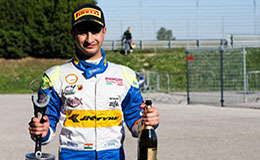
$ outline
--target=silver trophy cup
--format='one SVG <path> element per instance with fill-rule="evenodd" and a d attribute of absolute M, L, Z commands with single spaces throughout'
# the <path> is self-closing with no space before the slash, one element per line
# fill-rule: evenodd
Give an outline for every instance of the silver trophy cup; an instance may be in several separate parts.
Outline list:
<path fill-rule="evenodd" d="M 47 153 L 42 153 L 41 148 L 41 139 L 42 141 L 41 135 L 39 135 L 35 137 L 35 152 L 33 153 L 29 153 L 25 155 L 26 159 L 24 160 L 55 160 L 55 156 L 51 154 Z M 36 117 L 42 120 L 42 118 L 45 114 L 47 106 L 50 100 L 50 97 L 47 95 L 41 95 L 41 98 L 37 100 L 37 98 L 36 96 L 32 96 L 32 100 L 34 107 L 34 113 L 35 117 Z"/>

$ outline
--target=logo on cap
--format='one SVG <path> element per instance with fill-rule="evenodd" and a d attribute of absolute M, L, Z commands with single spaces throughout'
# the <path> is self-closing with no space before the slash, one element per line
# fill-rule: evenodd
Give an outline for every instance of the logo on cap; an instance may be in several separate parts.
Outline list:
<path fill-rule="evenodd" d="M 75 13 L 74 14 L 74 19 L 75 21 L 79 18 L 83 16 L 89 15 L 99 17 L 97 18 L 101 18 L 101 12 L 98 10 L 91 8 L 84 8 L 80 10 Z"/>

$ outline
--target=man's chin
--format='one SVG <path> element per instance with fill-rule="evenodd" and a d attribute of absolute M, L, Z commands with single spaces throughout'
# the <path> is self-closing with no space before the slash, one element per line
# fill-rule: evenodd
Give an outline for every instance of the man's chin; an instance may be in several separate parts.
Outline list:
<path fill-rule="evenodd" d="M 93 48 L 84 48 L 83 50 L 85 54 L 91 55 L 95 55 L 97 53 L 97 49 Z"/>
<path fill-rule="evenodd" d="M 81 53 L 82 58 L 87 59 L 92 58 L 90 57 L 98 56 L 97 53 L 98 55 L 98 50 L 93 48 L 89 49 L 84 48 L 80 48 L 80 53 L 81 51 L 80 55 Z"/>

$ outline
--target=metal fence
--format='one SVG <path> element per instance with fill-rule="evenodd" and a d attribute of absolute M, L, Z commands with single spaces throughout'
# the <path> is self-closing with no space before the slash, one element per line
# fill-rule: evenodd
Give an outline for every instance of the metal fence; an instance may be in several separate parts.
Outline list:
<path fill-rule="evenodd" d="M 141 90 L 145 97 L 156 101 L 161 101 L 168 103 L 180 103 L 186 101 L 186 74 L 185 72 L 179 73 L 171 73 L 161 72 L 151 71 L 147 71 L 145 72 L 139 72 L 143 79 L 144 77 L 144 81 L 141 85 Z"/>
<path fill-rule="evenodd" d="M 141 90 L 144 92 L 160 92 L 169 93 L 178 92 L 182 91 L 182 92 L 186 90 L 186 74 L 185 72 L 181 73 L 171 73 L 161 72 L 151 71 L 147 71 L 145 72 L 140 72 L 140 73 L 143 77 L 145 80 L 143 84 L 141 86 Z"/>
<path fill-rule="evenodd" d="M 247 90 L 248 88 L 247 93 L 248 93 L 246 99 L 247 101 L 252 102 L 256 102 L 260 101 L 260 71 L 248 71 L 247 74 Z"/>
<path fill-rule="evenodd" d="M 246 83 L 246 72 L 245 49 L 233 49 L 235 48 L 227 49 L 220 48 L 218 49 L 199 49 L 187 50 L 187 87 L 188 103 L 210 103 L 221 104 L 222 107 L 225 104 L 246 102 L 246 92 L 247 88 Z"/>
<path fill-rule="evenodd" d="M 255 102 L 260 102 L 260 71 L 246 71 L 246 52 L 245 48 L 210 48 L 204 49 L 201 48 L 197 49 L 187 49 L 186 53 L 187 67 L 187 71 L 180 73 L 173 73 L 150 71 L 142 72 L 140 73 L 145 80 L 141 87 L 142 92 L 149 95 L 149 98 L 153 97 L 153 99 L 161 101 L 167 101 L 171 103 L 187 101 L 188 104 L 215 104 L 223 106 L 226 105 L 239 104 Z"/>

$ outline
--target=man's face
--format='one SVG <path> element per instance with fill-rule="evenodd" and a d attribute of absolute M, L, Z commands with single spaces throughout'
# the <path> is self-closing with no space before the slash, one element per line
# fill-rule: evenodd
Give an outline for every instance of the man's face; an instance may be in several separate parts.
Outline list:
<path fill-rule="evenodd" d="M 82 22 L 76 26 L 75 27 L 73 35 L 77 47 L 80 55 L 82 58 L 89 59 L 96 59 L 101 57 L 101 49 L 100 51 L 106 33 L 106 29 L 104 26 L 104 28 L 99 25 L 96 23 L 92 22 L 88 22 L 86 23 Z"/>

